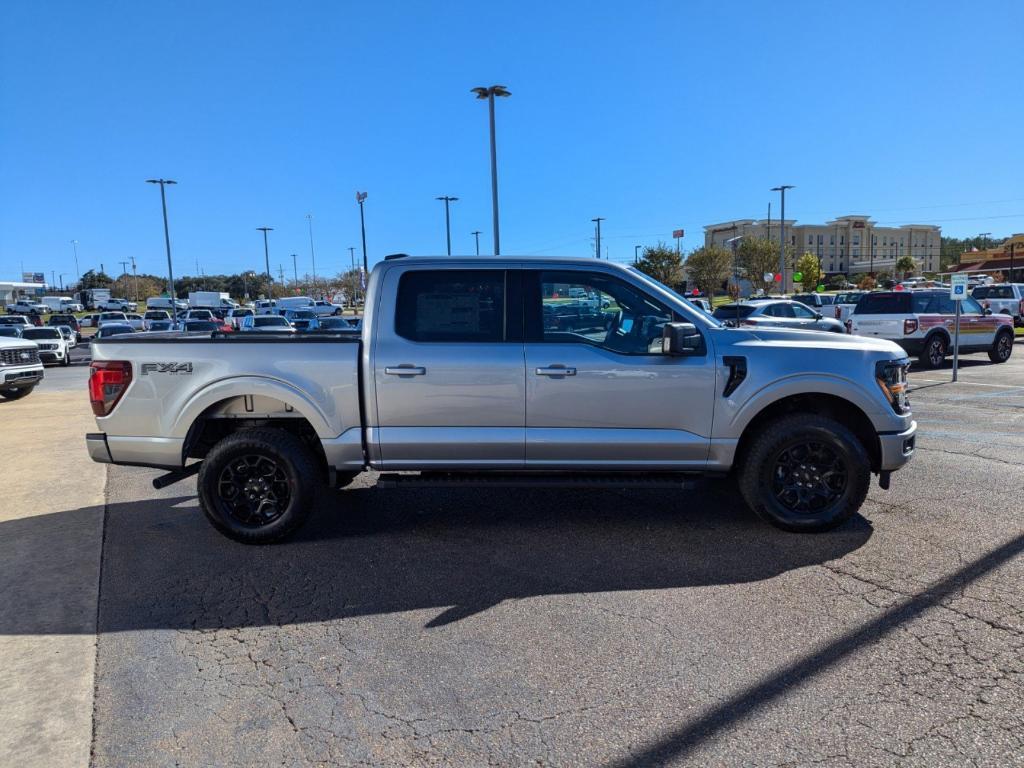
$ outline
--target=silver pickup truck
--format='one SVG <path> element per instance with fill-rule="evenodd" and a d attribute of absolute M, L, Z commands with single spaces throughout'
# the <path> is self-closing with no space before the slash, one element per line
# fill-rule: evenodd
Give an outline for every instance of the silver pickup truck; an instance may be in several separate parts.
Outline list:
<path fill-rule="evenodd" d="M 226 535 L 249 544 L 279 540 L 296 530 L 309 514 L 317 485 L 343 486 L 365 469 L 379 470 L 378 485 L 414 484 L 651 486 L 685 490 L 697 475 L 729 476 L 752 510 L 774 525 L 793 531 L 821 531 L 840 524 L 860 508 L 874 472 L 883 488 L 914 451 L 916 425 L 907 402 L 907 355 L 893 342 L 809 331 L 725 327 L 666 287 L 633 269 L 598 260 L 523 257 L 438 258 L 393 256 L 378 264 L 370 275 L 362 333 L 128 335 L 95 341 L 89 388 L 99 432 L 86 435 L 89 453 L 98 462 L 168 469 L 154 484 L 160 487 L 197 472 L 201 506 L 212 524 Z"/>

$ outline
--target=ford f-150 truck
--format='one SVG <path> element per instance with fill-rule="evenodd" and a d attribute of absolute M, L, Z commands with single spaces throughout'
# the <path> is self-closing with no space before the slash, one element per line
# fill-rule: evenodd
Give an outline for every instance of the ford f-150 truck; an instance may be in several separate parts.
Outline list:
<path fill-rule="evenodd" d="M 229 537 L 252 544 L 280 540 L 307 518 L 318 485 L 344 486 L 365 469 L 381 471 L 377 485 L 422 484 L 653 486 L 675 488 L 683 507 L 694 475 L 729 476 L 751 509 L 776 526 L 793 531 L 821 531 L 842 523 L 862 506 L 873 472 L 883 486 L 913 455 L 916 429 L 907 400 L 907 354 L 891 341 L 798 330 L 726 327 L 656 281 L 633 269 L 598 260 L 522 257 L 439 258 L 394 256 L 376 265 L 371 275 L 361 336 L 328 332 L 280 334 L 126 335 L 94 342 L 89 391 L 99 431 L 85 437 L 94 461 L 168 469 L 154 484 L 160 487 L 197 472 L 201 507 L 212 524 Z M 598 309 L 566 328 L 556 310 L 578 291 L 599 297 Z"/>

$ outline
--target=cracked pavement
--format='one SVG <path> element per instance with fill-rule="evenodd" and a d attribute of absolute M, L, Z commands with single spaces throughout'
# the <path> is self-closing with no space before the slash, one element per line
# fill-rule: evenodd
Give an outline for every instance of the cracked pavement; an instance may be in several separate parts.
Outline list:
<path fill-rule="evenodd" d="M 1008 364 L 995 367 L 967 357 L 959 384 L 947 384 L 949 370 L 912 373 L 912 403 L 921 429 L 916 458 L 885 493 L 874 486 L 862 514 L 838 531 L 818 536 L 782 534 L 745 512 L 728 480 L 674 497 L 663 491 L 375 490 L 369 474 L 345 491 L 323 493 L 314 518 L 293 542 L 273 547 L 247 548 L 220 537 L 204 522 L 188 481 L 154 492 L 149 469 L 109 468 L 101 584 L 92 759 L 93 765 L 644 766 L 1024 766 L 1024 387 L 1024 344 Z"/>

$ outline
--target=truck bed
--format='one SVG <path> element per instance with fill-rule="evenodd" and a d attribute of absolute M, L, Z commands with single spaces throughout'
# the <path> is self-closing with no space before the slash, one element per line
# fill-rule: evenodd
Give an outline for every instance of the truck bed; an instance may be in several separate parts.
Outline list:
<path fill-rule="evenodd" d="M 132 380 L 110 415 L 97 418 L 97 424 L 106 434 L 106 449 L 114 462 L 166 467 L 183 467 L 190 426 L 205 419 L 306 419 L 328 452 L 336 444 L 341 463 L 362 462 L 359 380 L 360 337 L 347 334 L 166 334 L 115 335 L 92 343 L 93 362 L 131 361 Z"/>

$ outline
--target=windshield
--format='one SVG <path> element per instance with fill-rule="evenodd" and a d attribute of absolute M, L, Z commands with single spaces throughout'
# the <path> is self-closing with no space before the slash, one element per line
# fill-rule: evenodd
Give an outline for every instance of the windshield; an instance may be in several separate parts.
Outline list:
<path fill-rule="evenodd" d="M 22 334 L 23 338 L 31 340 L 44 339 L 60 339 L 63 337 L 57 328 L 48 327 L 50 328 L 36 328 L 26 329 Z"/>
<path fill-rule="evenodd" d="M 133 333 L 133 329 L 129 326 L 123 325 L 115 325 L 111 326 L 106 326 L 100 330 L 99 335 L 103 337 L 128 333 Z"/>
<path fill-rule="evenodd" d="M 855 314 L 905 314 L 910 312 L 911 300 L 911 294 L 907 292 L 901 293 L 877 293 L 864 295 L 858 302 L 854 310 Z"/>
<path fill-rule="evenodd" d="M 17 327 L 9 325 L 4 326 L 0 326 L 0 336 L 5 337 L 21 337 L 21 331 Z"/>
<path fill-rule="evenodd" d="M 647 274 L 631 266 L 627 268 L 635 275 L 640 277 L 643 281 L 656 286 L 675 297 L 682 303 L 692 308 L 697 309 L 693 304 L 688 301 L 686 297 Z M 701 311 L 696 312 L 710 324 L 722 327 L 722 324 L 716 319 L 714 315 Z"/>
<path fill-rule="evenodd" d="M 254 318 L 254 325 L 258 327 L 265 327 L 278 326 L 285 327 L 289 325 L 288 321 L 284 318 L 279 316 L 260 316 Z"/>

